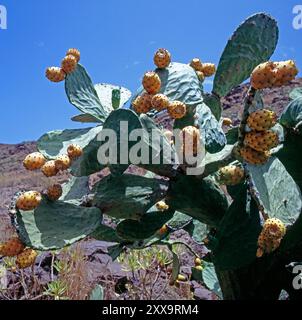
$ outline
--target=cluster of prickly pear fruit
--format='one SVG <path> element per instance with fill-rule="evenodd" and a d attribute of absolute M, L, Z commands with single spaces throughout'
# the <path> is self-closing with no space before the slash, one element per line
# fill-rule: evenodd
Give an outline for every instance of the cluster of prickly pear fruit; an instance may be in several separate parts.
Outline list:
<path fill-rule="evenodd" d="M 261 64 L 256 67 L 252 73 L 251 78 L 251 84 L 254 89 L 263 89 L 268 88 L 279 87 L 285 85 L 295 78 L 298 73 L 298 70 L 293 60 L 287 60 L 289 61 L 273 62 L 266 62 Z"/>
<path fill-rule="evenodd" d="M 275 218 L 272 218 L 265 221 L 263 228 L 259 236 L 258 240 L 258 244 L 257 257 L 261 257 L 266 253 L 270 253 L 276 250 L 280 245 L 281 241 L 285 235 L 286 233 L 286 228 L 283 222 L 279 219 Z"/>
<path fill-rule="evenodd" d="M 203 63 L 199 58 L 195 58 L 191 60 L 190 65 L 196 72 L 197 76 L 202 83 L 205 79 L 205 77 L 210 77 L 214 75 L 216 71 L 216 66 L 212 63 Z"/>
<path fill-rule="evenodd" d="M 144 78 L 143 76 L 142 84 L 146 92 L 138 96 L 132 103 L 135 111 L 139 114 L 143 113 L 147 113 L 153 109 L 160 111 L 167 110 L 169 115 L 173 119 L 181 119 L 186 115 L 187 109 L 186 105 L 180 101 L 170 101 L 166 95 L 159 93 L 161 89 L 161 80 L 157 73 L 150 71 L 145 73 Z M 154 62 L 157 67 L 161 69 L 166 68 L 170 65 L 171 61 L 171 55 L 168 50 L 164 49 L 159 49 L 154 56 Z"/>
<path fill-rule="evenodd" d="M 41 153 L 37 152 L 32 153 L 26 156 L 23 162 L 23 164 L 26 169 L 31 171 L 41 169 L 41 172 L 47 177 L 52 177 L 57 175 L 60 171 L 64 171 L 69 169 L 73 161 L 82 155 L 83 151 L 81 147 L 77 145 L 73 144 L 68 146 L 67 153 L 66 155 L 61 155 L 55 158 L 55 160 L 47 160 Z M 35 191 L 29 191 L 20 195 L 16 202 L 17 208 L 24 211 L 30 211 L 38 207 L 42 200 L 42 196 L 39 192 Z M 55 184 L 47 189 L 46 195 L 49 200 L 56 201 L 61 197 L 62 193 L 62 188 L 59 184 Z"/>
<path fill-rule="evenodd" d="M 25 248 L 24 244 L 21 242 L 19 238 L 13 238 L 4 243 L 0 244 L 0 256 L 7 257 L 16 257 L 16 264 L 20 269 L 24 269 L 33 265 L 35 262 L 37 255 L 38 255 L 36 251 L 30 248 Z"/>
<path fill-rule="evenodd" d="M 80 54 L 79 50 L 72 48 L 67 51 L 66 55 L 62 61 L 61 63 L 61 67 L 48 67 L 46 70 L 46 76 L 50 81 L 55 82 L 60 82 L 64 80 L 66 76 L 66 75 L 71 73 L 75 70 L 78 63 L 80 59 Z"/>
<path fill-rule="evenodd" d="M 266 110 L 266 109 L 262 109 L 254 112 L 250 114 L 247 120 L 247 123 L 251 131 L 245 134 L 244 143 L 245 146 L 241 148 L 240 152 L 243 159 L 249 163 L 256 165 L 263 164 L 269 160 L 270 156 L 270 150 L 275 147 L 279 145 L 279 138 L 277 133 L 270 129 L 277 123 L 277 117 L 274 111 Z"/>

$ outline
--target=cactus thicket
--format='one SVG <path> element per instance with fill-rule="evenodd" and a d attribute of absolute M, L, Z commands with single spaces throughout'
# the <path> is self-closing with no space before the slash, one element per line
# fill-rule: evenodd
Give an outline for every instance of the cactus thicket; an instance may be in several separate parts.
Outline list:
<path fill-rule="evenodd" d="M 39 155 L 27 157 L 24 164 L 29 169 L 40 169 L 48 177 L 58 174 L 59 170 L 68 170 L 73 177 L 53 197 L 43 193 L 40 199 L 31 198 L 26 202 L 27 194 L 20 195 L 15 209 L 11 211 L 13 223 L 25 247 L 43 251 L 63 248 L 89 236 L 96 239 L 116 243 L 109 251 L 115 259 L 126 247 L 139 249 L 154 245 L 168 246 L 173 256 L 171 282 L 187 280 L 180 276 L 180 261 L 174 246 L 180 242 L 169 238 L 172 233 L 180 229 L 186 230 L 196 242 L 207 246 L 209 252 L 204 260 L 195 253 L 195 265 L 192 269 L 192 279 L 200 281 L 225 299 L 277 299 L 284 288 L 291 295 L 291 279 L 285 266 L 302 258 L 302 199 L 300 189 L 302 185 L 301 166 L 299 160 L 302 144 L 302 91 L 297 90 L 290 96 L 294 98 L 279 119 L 262 102 L 260 89 L 284 85 L 296 76 L 297 70 L 293 61 L 281 62 L 269 62 L 278 42 L 278 29 L 276 20 L 261 12 L 250 17 L 240 25 L 229 40 L 217 66 L 194 59 L 188 64 L 173 62 L 173 55 L 161 48 L 153 58 L 158 68 L 145 74 L 141 86 L 132 98 L 130 108 L 124 107 L 132 94 L 126 88 L 105 84 L 94 84 L 83 66 L 79 64 L 80 54 L 76 49 L 69 50 L 61 69 L 48 69 L 47 76 L 52 81 L 64 80 L 68 100 L 81 112 L 72 120 L 84 123 L 96 123 L 89 128 L 52 131 L 42 136 L 37 143 Z M 189 145 L 197 150 L 200 146 L 204 149 L 203 170 L 194 175 L 186 174 L 195 164 L 179 163 L 173 157 L 171 162 L 165 162 L 164 147 L 171 151 L 176 150 L 179 132 L 188 132 L 194 137 Z M 242 118 L 239 127 L 234 127 L 231 120 L 222 118 L 222 98 L 252 75 L 251 85 L 242 104 Z M 136 128 L 144 132 L 140 144 L 149 152 L 149 163 L 131 162 L 130 149 L 137 144 L 131 138 L 126 145 L 121 138 L 128 137 Z M 100 138 L 106 129 L 114 130 L 118 139 L 110 146 L 116 149 L 116 162 L 101 163 L 97 153 L 107 142 Z M 90 188 L 88 184 L 89 176 L 100 171 L 108 167 L 111 173 Z M 205 93 L 201 79 L 215 73 L 212 93 Z M 20 267 L 25 267 L 34 261 L 36 255 L 27 250 L 20 259 Z M 114 228 L 104 224 L 103 215 L 114 217 L 118 225 Z M 170 128 L 164 128 L 158 120 L 162 114 L 170 118 Z M 151 142 L 151 130 L 158 133 L 162 143 L 154 146 Z M 133 164 L 144 169 L 142 174 L 134 174 L 127 168 Z M 120 123 L 128 123 L 128 132 L 121 130 Z M 182 150 L 187 150 L 186 145 L 181 145 Z"/>

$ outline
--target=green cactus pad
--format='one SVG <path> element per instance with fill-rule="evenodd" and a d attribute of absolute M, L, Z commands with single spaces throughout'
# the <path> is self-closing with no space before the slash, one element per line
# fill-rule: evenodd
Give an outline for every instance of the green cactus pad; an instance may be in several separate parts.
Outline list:
<path fill-rule="evenodd" d="M 164 212 L 150 212 L 144 215 L 139 221 L 129 220 L 124 220 L 117 225 L 116 231 L 118 236 L 123 239 L 129 241 L 134 241 L 147 239 L 154 235 L 165 223 L 171 219 L 173 215 L 173 211 L 168 211 Z"/>
<path fill-rule="evenodd" d="M 274 52 L 277 44 L 279 31 L 275 20 L 269 16 L 263 13 L 259 13 L 252 16 L 242 23 L 234 33 L 228 42 L 221 57 L 215 77 L 213 90 L 218 96 L 222 97 L 231 91 L 231 89 L 242 83 L 244 80 L 248 79 L 254 68 L 261 63 L 268 61 Z"/>
<path fill-rule="evenodd" d="M 129 150 L 138 142 L 134 141 L 130 141 L 130 135 L 132 131 L 138 129 L 142 129 L 142 125 L 136 113 L 131 110 L 127 109 L 118 109 L 113 111 L 106 120 L 103 126 L 103 130 L 106 130 L 101 133 L 100 138 L 106 139 L 104 135 L 107 130 L 112 130 L 115 132 L 117 140 L 110 144 L 111 147 L 114 142 L 114 148 L 116 144 L 117 150 L 117 164 L 121 163 L 121 155 L 127 156 L 123 164 L 130 164 L 129 155 Z M 102 145 L 104 146 L 106 142 L 103 142 Z"/>
<path fill-rule="evenodd" d="M 216 273 L 214 264 L 209 262 L 203 261 L 204 270 L 202 272 L 202 279 L 207 288 L 213 292 L 221 299 L 223 299 L 222 291 L 220 286 L 218 278 Z"/>
<path fill-rule="evenodd" d="M 83 114 L 85 113 L 81 114 L 80 114 L 72 117 L 71 120 L 75 122 L 88 123 L 100 123 L 101 121 L 95 117 L 89 114 Z"/>
<path fill-rule="evenodd" d="M 30 212 L 18 211 L 16 217 L 16 226 L 21 240 L 29 247 L 42 251 L 60 249 L 84 238 L 90 234 L 100 225 L 102 218 L 101 211 L 97 208 L 86 208 L 67 203 L 60 201 L 52 202 L 45 200 L 43 200 L 39 207 L 33 211 Z"/>
<path fill-rule="evenodd" d="M 202 92 L 199 80 L 193 68 L 188 65 L 180 63 L 171 63 L 169 67 L 164 69 L 156 69 L 155 71 L 159 76 L 161 80 L 161 93 L 166 94 L 171 101 L 177 100 L 182 102 L 188 105 L 195 105 L 200 103 L 203 101 Z M 143 93 L 143 87 L 140 87 L 138 91 L 133 100 L 139 95 Z"/>
<path fill-rule="evenodd" d="M 171 229 L 176 230 L 182 229 L 191 224 L 192 220 L 193 220 L 192 217 L 189 216 L 180 212 L 176 211 L 173 216 L 172 219 L 167 222 L 167 224 Z"/>
<path fill-rule="evenodd" d="M 221 117 L 222 111 L 222 106 L 220 100 L 216 95 L 207 93 L 204 96 L 204 101 L 207 106 L 208 106 L 215 117 L 217 121 L 219 121 Z"/>
<path fill-rule="evenodd" d="M 290 99 L 294 100 L 300 97 L 302 97 L 302 87 L 298 87 L 298 88 L 293 89 L 290 93 L 289 95 Z"/>
<path fill-rule="evenodd" d="M 210 178 L 200 179 L 195 176 L 179 176 L 175 181 L 171 181 L 170 188 L 167 197 L 167 203 L 170 207 L 170 208 L 181 212 L 191 216 L 196 219 L 212 226 L 217 226 L 220 222 L 221 219 L 228 208 L 228 202 L 226 196 L 215 182 Z"/>
<path fill-rule="evenodd" d="M 148 146 L 149 152 L 149 164 L 138 165 L 159 175 L 164 176 L 171 177 L 175 175 L 175 170 L 172 168 L 177 164 L 175 149 L 165 137 L 162 132 L 151 118 L 144 114 L 140 116 L 140 120 L 143 128 L 146 134 L 145 142 Z M 160 144 L 152 143 L 152 138 L 155 135 L 160 140 Z"/>
<path fill-rule="evenodd" d="M 131 92 L 127 89 L 123 87 L 118 86 L 109 84 L 101 83 L 102 84 L 97 84 L 95 85 L 95 89 L 98 95 L 100 101 L 103 107 L 104 107 L 108 114 L 115 109 L 121 108 L 128 102 L 131 97 Z"/>
<path fill-rule="evenodd" d="M 65 85 L 65 89 L 69 102 L 73 105 L 83 113 L 87 113 L 104 122 L 109 113 L 109 111 L 102 105 L 97 92 L 94 86 L 90 77 L 82 65 L 78 64 L 76 70 L 66 76 Z"/>
<path fill-rule="evenodd" d="M 227 144 L 220 152 L 213 154 L 207 153 L 205 159 L 205 169 L 203 175 L 203 176 L 207 176 L 214 173 L 220 169 L 220 168 L 225 166 L 229 164 L 234 161 L 233 150 L 235 145 L 231 145 Z"/>
<path fill-rule="evenodd" d="M 90 234 L 90 237 L 94 238 L 95 240 L 102 241 L 117 243 L 123 242 L 122 241 L 122 239 L 117 235 L 116 230 L 108 226 L 101 224 L 94 230 L 94 232 Z"/>
<path fill-rule="evenodd" d="M 89 300 L 94 301 L 100 301 L 104 300 L 104 290 L 102 286 L 98 284 L 97 284 L 92 291 L 89 297 Z"/>
<path fill-rule="evenodd" d="M 210 109 L 207 105 L 203 103 L 196 107 L 196 115 L 195 124 L 199 127 L 201 134 L 201 138 L 205 146 L 206 151 L 210 153 L 217 153 L 221 151 L 225 146 L 227 142 L 226 137 L 220 124 L 214 116 Z"/>
<path fill-rule="evenodd" d="M 84 196 L 89 194 L 89 179 L 86 175 L 85 177 L 71 177 L 69 181 L 66 183 L 62 185 L 63 192 L 61 197 L 60 200 L 70 203 L 78 205 L 80 205 L 81 201 L 81 200 Z"/>
<path fill-rule="evenodd" d="M 151 208 L 154 204 L 163 199 L 167 190 L 167 181 L 126 174 L 114 177 L 109 176 L 100 181 L 95 187 L 94 191 L 95 193 L 95 197 L 93 203 L 98 207 L 102 208 L 102 212 L 113 217 L 117 218 L 138 220 L 144 215 L 147 210 Z"/>
<path fill-rule="evenodd" d="M 298 185 L 301 192 L 302 188 L 302 171 L 300 162 L 296 160 L 299 159 L 301 155 L 302 145 L 302 137 L 294 133 L 289 133 L 286 137 L 283 147 L 276 155 L 278 158 L 286 168 L 286 169 Z"/>
<path fill-rule="evenodd" d="M 280 123 L 287 128 L 293 128 L 299 124 L 302 123 L 302 95 L 291 102 L 283 112 L 280 119 Z"/>
<path fill-rule="evenodd" d="M 257 241 L 262 228 L 261 228 L 259 212 L 256 204 L 254 200 L 252 200 L 247 191 L 247 185 L 245 185 L 238 194 L 236 198 L 223 218 L 217 231 L 216 238 L 217 241 L 213 250 L 213 257 L 215 265 L 221 270 L 231 270 L 240 268 L 249 264 L 256 259 Z"/>
<path fill-rule="evenodd" d="M 226 144 L 226 138 L 221 126 L 213 114 L 210 109 L 205 103 L 201 103 L 195 107 L 188 107 L 186 116 L 181 119 L 176 120 L 174 124 L 174 129 L 182 129 L 187 126 L 195 125 L 199 128 L 201 135 L 202 144 L 209 153 L 216 153 L 222 150 Z"/>
<path fill-rule="evenodd" d="M 278 218 L 288 225 L 292 225 L 299 216 L 302 208 L 302 200 L 300 191 L 295 182 L 279 159 L 272 157 L 267 163 L 261 166 L 247 165 L 247 168 L 251 176 L 257 190 L 258 190 L 260 199 L 266 211 L 269 216 Z"/>
<path fill-rule="evenodd" d="M 101 145 L 101 143 L 99 140 L 99 134 L 97 134 L 83 149 L 83 155 L 79 158 L 73 161 L 71 168 L 71 174 L 77 177 L 87 176 L 97 172 L 107 167 L 103 164 L 99 162 L 98 155 L 98 151 Z M 102 129 L 101 127 L 97 127 L 98 129 L 97 133 L 100 133 Z"/>
<path fill-rule="evenodd" d="M 98 134 L 101 131 L 102 127 L 98 126 L 98 127 L 82 129 L 73 129 L 59 130 L 48 132 L 38 139 L 37 144 L 38 151 L 42 153 L 46 158 L 53 159 L 57 156 L 60 155 L 66 154 L 68 146 L 72 144 L 76 144 L 84 149 Z"/>
<path fill-rule="evenodd" d="M 206 224 L 202 223 L 198 220 L 197 219 L 193 219 L 192 223 L 186 227 L 185 228 L 185 229 L 190 235 L 194 241 L 200 244 L 202 244 L 204 240 L 207 236 L 209 229 Z"/>

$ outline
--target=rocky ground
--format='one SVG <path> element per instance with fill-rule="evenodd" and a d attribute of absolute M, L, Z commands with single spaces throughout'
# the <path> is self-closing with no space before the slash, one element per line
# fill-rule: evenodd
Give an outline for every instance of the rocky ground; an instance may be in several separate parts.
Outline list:
<path fill-rule="evenodd" d="M 12 235 L 13 231 L 10 227 L 9 218 L 7 214 L 7 209 L 14 194 L 23 189 L 33 189 L 41 191 L 55 181 L 62 183 L 67 179 L 67 175 L 61 175 L 55 178 L 51 181 L 38 172 L 29 172 L 24 169 L 22 165 L 22 161 L 27 154 L 36 151 L 36 142 L 25 142 L 15 145 L 0 144 L 0 241 L 4 241 Z M 121 269 L 121 265 L 116 262 L 112 262 L 108 254 L 108 243 L 90 240 L 85 240 L 82 244 L 86 257 L 90 265 L 90 269 L 93 270 L 90 281 L 95 282 L 104 281 L 110 277 L 114 284 L 126 277 L 127 273 Z M 302 79 L 293 80 L 288 86 L 271 90 L 264 90 L 263 95 L 264 102 L 266 107 L 274 110 L 279 114 L 289 102 L 289 93 L 293 88 L 302 86 Z M 249 85 L 243 85 L 234 89 L 228 96 L 223 99 L 224 116 L 233 119 L 235 125 L 238 123 L 242 107 L 242 102 Z M 51 257 L 49 252 L 41 255 L 37 262 L 38 270 L 42 283 L 46 283 L 50 281 L 50 263 Z M 215 297 L 211 293 L 203 288 L 198 283 L 193 283 L 195 297 L 198 299 L 212 299 Z M 189 273 L 190 266 L 192 265 L 192 257 L 186 252 L 183 259 L 183 268 L 185 273 Z M 179 292 L 175 292 L 171 288 L 167 288 L 161 298 L 174 299 L 179 296 Z M 179 235 L 189 242 L 192 241 L 184 234 Z M 196 248 L 196 250 L 202 251 L 202 248 Z M 113 296 L 107 298 L 118 298 Z"/>

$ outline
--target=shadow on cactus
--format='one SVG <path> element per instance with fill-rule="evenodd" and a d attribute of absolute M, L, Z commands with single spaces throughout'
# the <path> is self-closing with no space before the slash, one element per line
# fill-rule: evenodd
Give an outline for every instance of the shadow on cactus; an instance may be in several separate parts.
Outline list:
<path fill-rule="evenodd" d="M 193 277 L 227 299 L 277 299 L 284 288 L 291 294 L 289 282 L 285 283 L 278 275 L 286 272 L 285 266 L 302 257 L 301 216 L 302 200 L 300 191 L 301 181 L 298 148 L 301 138 L 302 101 L 299 89 L 290 95 L 294 99 L 279 119 L 262 101 L 260 90 L 282 86 L 294 79 L 298 72 L 294 61 L 269 62 L 277 44 L 278 30 L 276 20 L 262 13 L 252 16 L 242 23 L 228 41 L 217 68 L 196 58 L 187 64 L 173 62 L 173 56 L 165 49 L 159 49 L 154 56 L 155 70 L 147 72 L 137 93 L 132 98 L 130 108 L 124 107 L 132 95 L 129 90 L 115 85 L 105 84 L 94 85 L 85 68 L 79 64 L 80 54 L 76 49 L 69 50 L 60 67 L 47 68 L 46 77 L 53 82 L 64 81 L 68 100 L 81 112 L 71 120 L 84 123 L 95 123 L 95 127 L 48 132 L 38 140 L 38 152 L 25 157 L 24 166 L 29 170 L 41 170 L 48 178 L 68 169 L 74 177 L 62 188 L 54 186 L 42 194 L 32 191 L 19 194 L 15 199 L 12 220 L 23 244 L 21 252 L 5 244 L 0 247 L 0 254 L 7 255 L 14 251 L 19 256 L 25 247 L 41 250 L 59 249 L 89 236 L 115 244 L 110 249 L 113 258 L 117 258 L 126 247 L 140 249 L 154 245 L 165 245 L 172 251 L 172 283 L 179 280 L 180 261 L 175 250 L 176 243 L 170 239 L 171 234 L 180 229 L 186 230 L 197 243 L 206 245 L 209 251 L 204 264 L 195 253 L 198 262 L 193 269 Z M 240 127 L 232 127 L 232 120 L 222 118 L 221 98 L 250 77 L 251 85 L 242 104 L 243 111 Z M 92 187 L 88 185 L 88 176 L 109 167 L 110 174 Z M 213 91 L 207 94 L 202 87 L 204 79 L 215 74 Z M 103 214 L 115 218 L 117 227 L 107 226 L 103 220 Z M 195 156 L 202 153 L 202 162 L 188 162 L 187 155 Z M 202 168 L 197 174 L 187 174 L 194 166 Z M 145 170 L 134 170 L 133 165 Z"/>

